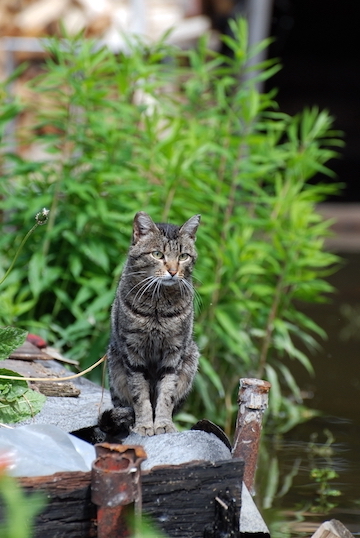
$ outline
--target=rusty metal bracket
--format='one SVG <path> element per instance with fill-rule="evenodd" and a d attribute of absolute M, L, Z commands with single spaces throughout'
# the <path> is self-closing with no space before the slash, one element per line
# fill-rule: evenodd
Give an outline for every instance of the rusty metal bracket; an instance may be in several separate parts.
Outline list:
<path fill-rule="evenodd" d="M 272 384 L 263 380 L 248 378 L 242 378 L 240 382 L 238 397 L 239 412 L 237 418 L 234 439 L 233 452 L 232 450 L 233 457 L 242 458 L 245 463 L 244 476 L 243 480 L 249 491 L 253 492 L 258 453 L 262 427 L 262 418 L 264 413 L 268 406 L 268 394 Z"/>
<path fill-rule="evenodd" d="M 131 446 L 116 444 L 102 443 L 95 445 L 97 459 L 92 464 L 92 479 L 91 488 L 92 502 L 98 506 L 97 516 L 98 538 L 105 538 L 114 537 L 121 538 L 130 536 L 128 516 L 130 509 L 137 515 L 141 515 L 141 482 L 140 465 L 147 457 L 142 446 Z"/>

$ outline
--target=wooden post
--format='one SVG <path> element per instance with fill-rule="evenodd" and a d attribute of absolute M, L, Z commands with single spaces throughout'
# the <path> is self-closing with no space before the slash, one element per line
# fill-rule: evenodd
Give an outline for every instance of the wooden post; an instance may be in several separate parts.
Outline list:
<path fill-rule="evenodd" d="M 262 427 L 262 420 L 263 414 L 268 405 L 268 395 L 271 385 L 269 382 L 261 380 L 248 378 L 242 378 L 240 382 L 238 397 L 239 412 L 237 417 L 233 449 L 232 453 L 234 457 L 243 459 L 245 463 L 244 476 L 244 482 L 250 493 L 253 493 L 258 452 Z"/>

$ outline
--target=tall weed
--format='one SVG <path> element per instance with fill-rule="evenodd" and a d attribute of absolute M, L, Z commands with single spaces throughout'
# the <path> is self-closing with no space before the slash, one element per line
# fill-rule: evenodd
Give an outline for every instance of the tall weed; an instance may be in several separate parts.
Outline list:
<path fill-rule="evenodd" d="M 310 374 L 313 370 L 309 355 L 299 350 L 299 341 L 311 350 L 316 348 L 316 338 L 325 336 L 322 330 L 298 308 L 301 301 L 321 301 L 331 289 L 324 279 L 337 258 L 323 249 L 329 226 L 316 211 L 315 205 L 339 188 L 333 182 L 311 183 L 315 173 L 332 176 L 327 164 L 341 144 L 328 113 L 315 107 L 293 117 L 278 111 L 274 93 L 259 94 L 256 83 L 269 77 L 280 68 L 272 59 L 248 70 L 247 62 L 266 42 L 248 50 L 246 21 L 240 20 L 233 24 L 234 38 L 224 37 L 233 54 L 231 58 L 210 50 L 205 37 L 200 40 L 196 49 L 185 52 L 167 45 L 163 40 L 149 47 L 139 40 L 129 40 L 129 50 L 116 56 L 81 36 L 48 42 L 49 56 L 43 74 L 31 82 L 33 99 L 22 106 L 32 110 L 37 122 L 18 134 L 20 141 L 43 151 L 43 157 L 31 161 L 11 152 L 4 156 L 11 165 L 11 173 L 6 173 L 0 188 L 4 232 L 0 238 L 4 269 L 16 246 L 16 231 L 38 206 L 51 208 L 45 240 L 28 246 L 22 253 L 22 268 L 18 270 L 0 301 L 7 301 L 6 315 L 18 324 L 41 334 L 86 366 L 103 354 L 108 340 L 109 311 L 129 243 L 133 216 L 139 210 L 146 210 L 156 221 L 182 222 L 196 212 L 203 215 L 198 241 L 199 259 L 195 275 L 200 303 L 196 318 L 196 335 L 202 354 L 195 389 L 181 419 L 187 422 L 205 416 L 231 430 L 239 376 L 260 376 L 272 381 L 271 416 L 273 425 L 283 431 L 305 417 L 299 387 L 283 358 L 299 360 Z"/>

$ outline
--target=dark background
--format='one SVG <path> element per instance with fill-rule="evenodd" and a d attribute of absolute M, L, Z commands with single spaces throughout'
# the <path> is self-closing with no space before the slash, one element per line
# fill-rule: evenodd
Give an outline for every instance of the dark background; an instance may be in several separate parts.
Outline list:
<path fill-rule="evenodd" d="M 320 109 L 327 109 L 335 119 L 335 128 L 344 131 L 346 145 L 341 151 L 341 158 L 330 163 L 330 167 L 337 173 L 338 179 L 345 184 L 342 195 L 332 199 L 332 201 L 352 202 L 360 202 L 360 37 L 360 3 L 356 0 L 274 0 L 270 34 L 275 37 L 275 42 L 270 46 L 269 57 L 279 57 L 284 68 L 268 82 L 267 90 L 275 86 L 279 90 L 277 98 L 281 110 L 293 115 L 302 110 L 306 106 L 318 105 Z"/>

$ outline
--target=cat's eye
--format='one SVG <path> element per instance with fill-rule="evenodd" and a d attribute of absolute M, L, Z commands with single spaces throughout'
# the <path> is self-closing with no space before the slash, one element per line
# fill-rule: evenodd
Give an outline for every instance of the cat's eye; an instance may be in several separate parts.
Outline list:
<path fill-rule="evenodd" d="M 157 259 L 162 259 L 164 258 L 164 254 L 160 251 L 154 251 L 151 253 L 154 258 Z"/>
<path fill-rule="evenodd" d="M 180 254 L 178 258 L 180 262 L 181 261 L 184 261 L 188 259 L 189 258 L 189 254 L 185 253 L 181 253 L 183 254 Z"/>

